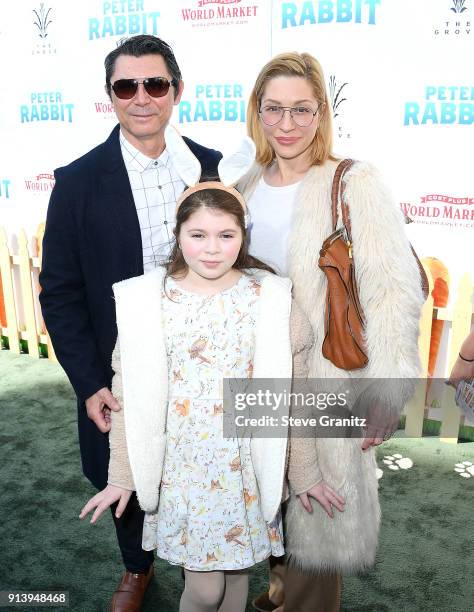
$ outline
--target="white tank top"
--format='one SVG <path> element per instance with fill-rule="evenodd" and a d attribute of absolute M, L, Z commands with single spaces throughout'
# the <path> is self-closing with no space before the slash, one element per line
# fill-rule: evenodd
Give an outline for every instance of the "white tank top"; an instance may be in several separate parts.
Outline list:
<path fill-rule="evenodd" d="M 278 187 L 267 185 L 262 176 L 247 204 L 250 214 L 250 246 L 249 253 L 273 267 L 277 273 L 287 277 L 288 271 L 288 242 L 292 224 L 293 212 L 297 191 L 301 181 L 285 186 Z"/>

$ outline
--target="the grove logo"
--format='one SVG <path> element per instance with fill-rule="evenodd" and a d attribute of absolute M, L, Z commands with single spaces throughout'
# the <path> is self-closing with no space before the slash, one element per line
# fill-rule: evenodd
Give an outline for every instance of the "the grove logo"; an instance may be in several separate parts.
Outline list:
<path fill-rule="evenodd" d="M 351 138 L 351 135 L 342 118 L 342 108 L 344 104 L 348 100 L 345 88 L 350 84 L 345 81 L 338 85 L 335 75 L 330 75 L 328 90 L 332 108 L 333 118 L 338 120 L 334 122 L 334 136 L 339 141 Z"/>
<path fill-rule="evenodd" d="M 452 0 L 454 5 L 450 10 L 454 12 L 459 14 L 462 13 L 467 10 L 467 7 L 465 6 L 466 0 Z"/>
<path fill-rule="evenodd" d="M 33 12 L 35 16 L 34 25 L 38 28 L 39 32 L 39 37 L 43 39 L 47 37 L 49 32 L 47 32 L 48 26 L 53 22 L 50 18 L 51 8 L 46 9 L 43 2 L 41 3 L 38 11 L 33 8 Z"/>
<path fill-rule="evenodd" d="M 340 113 L 339 108 L 343 102 L 344 102 L 348 99 L 341 96 L 343 89 L 348 85 L 347 81 L 340 86 L 337 85 L 336 79 L 334 75 L 331 75 L 329 81 L 329 90 L 332 106 L 333 113 L 333 117 L 336 118 Z"/>
<path fill-rule="evenodd" d="M 440 23 L 434 27 L 434 35 L 439 38 L 443 37 L 454 37 L 458 38 L 470 36 L 471 34 L 471 24 L 468 9 L 467 0 L 450 0 L 449 4 L 452 6 L 445 6 L 444 13 L 440 17 Z"/>
<path fill-rule="evenodd" d="M 52 8 L 47 8 L 43 2 L 41 2 L 39 8 L 32 10 L 33 16 L 34 40 L 34 44 L 32 52 L 33 55 L 52 55 L 56 54 L 56 49 L 51 41 L 51 34 L 49 30 L 50 25 L 53 23 L 52 14 Z"/>

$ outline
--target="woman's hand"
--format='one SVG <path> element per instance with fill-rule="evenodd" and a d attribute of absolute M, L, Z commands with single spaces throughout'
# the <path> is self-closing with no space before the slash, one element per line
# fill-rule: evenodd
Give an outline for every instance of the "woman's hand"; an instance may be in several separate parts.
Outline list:
<path fill-rule="evenodd" d="M 324 509 L 330 518 L 333 518 L 333 511 L 332 506 L 333 506 L 342 513 L 344 510 L 345 500 L 340 496 L 322 479 L 320 482 L 313 486 L 307 491 L 299 495 L 298 496 L 303 506 L 308 513 L 312 513 L 313 509 L 309 497 L 313 497 Z"/>
<path fill-rule="evenodd" d="M 399 422 L 399 412 L 391 405 L 386 406 L 375 398 L 371 399 L 366 412 L 365 425 L 363 429 L 363 440 L 361 445 L 362 451 L 366 451 L 371 447 L 379 445 L 391 438 L 393 434 L 397 431 Z"/>
<path fill-rule="evenodd" d="M 98 493 L 88 501 L 81 511 L 79 518 L 82 519 L 87 516 L 88 513 L 95 508 L 95 511 L 91 519 L 90 523 L 95 523 L 105 510 L 117 501 L 119 502 L 116 510 L 115 515 L 118 519 L 122 515 L 132 494 L 132 491 L 113 485 L 107 485 L 107 487 Z"/>
<path fill-rule="evenodd" d="M 460 380 L 472 378 L 474 377 L 474 361 L 469 361 L 474 358 L 474 329 L 465 339 L 462 344 L 459 351 L 459 356 L 456 361 L 451 372 L 448 383 L 455 387 Z M 460 356 L 464 356 L 464 359 Z"/>
<path fill-rule="evenodd" d="M 474 377 L 474 362 L 470 362 L 464 361 L 459 356 L 454 365 L 449 378 L 449 384 L 455 387 L 460 380 L 472 378 Z"/>

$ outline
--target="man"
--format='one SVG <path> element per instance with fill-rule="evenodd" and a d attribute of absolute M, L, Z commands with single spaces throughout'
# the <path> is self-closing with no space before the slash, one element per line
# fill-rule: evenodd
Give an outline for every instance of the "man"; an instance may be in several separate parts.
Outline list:
<path fill-rule="evenodd" d="M 117 334 L 112 287 L 113 283 L 142 274 L 166 259 L 173 234 L 176 201 L 185 186 L 174 168 L 165 146 L 164 131 L 175 105 L 179 103 L 183 89 L 181 74 L 172 50 L 164 41 L 149 35 L 139 35 L 122 41 L 105 59 L 106 90 L 112 101 L 119 123 L 106 141 L 79 159 L 55 172 L 56 182 L 49 205 L 44 239 L 40 298 L 43 315 L 59 361 L 66 372 L 78 398 L 78 424 L 83 472 L 95 487 L 102 489 L 107 483 L 109 450 L 110 410 L 121 410 L 110 390 L 112 376 L 111 357 Z M 153 553 L 141 550 L 143 514 L 134 496 L 120 520 L 112 509 L 118 540 L 126 571 L 112 599 L 111 609 L 116 612 L 132 612 L 140 609 L 144 593 L 153 574 Z M 204 174 L 215 174 L 221 154 L 185 139 L 189 147 L 200 161 Z"/>

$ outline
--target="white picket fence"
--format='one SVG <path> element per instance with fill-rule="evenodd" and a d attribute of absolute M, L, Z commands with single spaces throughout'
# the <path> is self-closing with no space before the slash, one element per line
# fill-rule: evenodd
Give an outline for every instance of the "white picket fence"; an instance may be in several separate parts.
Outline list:
<path fill-rule="evenodd" d="M 42 318 L 38 297 L 40 290 L 38 276 L 41 266 L 42 240 L 44 232 L 44 224 L 40 224 L 36 235 L 29 240 L 23 230 L 18 234 L 18 249 L 13 253 L 9 246 L 5 230 L 0 227 L 0 331 L 2 336 L 8 340 L 9 349 L 15 353 L 20 353 L 26 342 L 29 355 L 33 358 L 38 358 L 43 355 L 42 346 L 46 346 L 48 359 L 56 361 L 54 351 Z M 431 336 L 432 321 L 436 319 L 450 322 L 449 354 L 447 360 L 447 370 L 450 371 L 459 351 L 460 345 L 471 329 L 473 284 L 469 275 L 465 274 L 456 288 L 450 287 L 450 294 L 455 288 L 455 296 L 450 308 L 435 308 L 431 294 L 423 308 L 420 326 L 419 346 L 424 375 L 427 376 Z M 443 412 L 440 435 L 443 440 L 449 442 L 456 442 L 458 438 L 459 426 L 464 423 L 464 419 L 454 402 L 454 388 L 445 386 L 442 400 Z M 405 432 L 409 437 L 417 437 L 422 435 L 423 420 L 426 416 L 426 400 L 427 378 L 418 385 L 416 393 L 406 408 Z M 431 291 L 433 287 L 433 280 L 429 271 L 425 265 Z"/>

